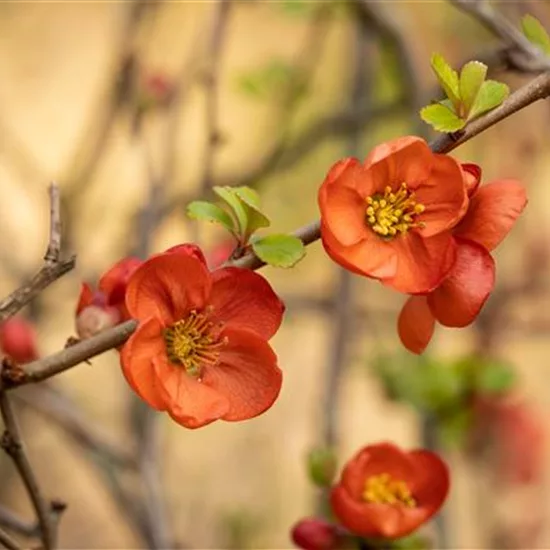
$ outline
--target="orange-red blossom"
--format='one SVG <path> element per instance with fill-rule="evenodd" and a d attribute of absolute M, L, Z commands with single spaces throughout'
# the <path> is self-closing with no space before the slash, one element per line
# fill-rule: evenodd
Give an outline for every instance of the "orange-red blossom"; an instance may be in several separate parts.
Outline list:
<path fill-rule="evenodd" d="M 521 184 L 514 180 L 499 180 L 480 187 L 481 170 L 477 165 L 467 164 L 462 167 L 467 177 L 467 187 L 470 198 L 467 214 L 453 230 L 453 237 L 457 247 L 457 256 L 451 270 L 440 285 L 433 291 L 424 295 L 411 296 L 404 305 L 398 320 L 398 331 L 403 344 L 413 353 L 420 353 L 426 348 L 433 334 L 436 321 L 447 327 L 465 327 L 474 321 L 493 289 L 495 280 L 495 263 L 490 253 L 506 236 L 523 210 L 527 202 L 525 190 Z"/>
<path fill-rule="evenodd" d="M 282 377 L 275 354 L 268 343 L 281 324 L 284 306 L 265 279 L 251 270 L 230 268 L 209 272 L 202 260 L 187 254 L 177 254 L 172 251 L 155 256 L 143 263 L 130 278 L 126 291 L 126 306 L 131 316 L 139 321 L 139 326 L 121 350 L 122 371 L 130 385 L 140 397 L 155 409 L 166 412 L 178 423 L 189 428 L 198 428 L 216 420 L 239 421 L 255 417 L 271 407 L 280 392 Z"/>
<path fill-rule="evenodd" d="M 468 205 L 465 174 L 457 161 L 450 156 L 433 153 L 425 141 L 409 135 L 376 146 L 363 163 L 353 157 L 341 160 L 332 167 L 320 188 L 318 199 L 321 215 L 321 235 L 324 248 L 330 257 L 345 268 L 357 273 L 380 280 L 383 284 L 405 293 L 424 293 L 433 290 L 445 279 L 456 259 L 457 247 L 451 231 L 463 216 Z"/>
<path fill-rule="evenodd" d="M 426 450 L 415 450 L 407 452 L 390 443 L 367 445 L 349 461 L 343 471 L 339 483 L 333 487 L 330 498 L 332 511 L 344 527 L 354 534 L 364 537 L 394 539 L 410 534 L 431 518 L 440 509 L 448 494 L 450 485 L 449 473 L 446 465 L 436 454 Z"/>

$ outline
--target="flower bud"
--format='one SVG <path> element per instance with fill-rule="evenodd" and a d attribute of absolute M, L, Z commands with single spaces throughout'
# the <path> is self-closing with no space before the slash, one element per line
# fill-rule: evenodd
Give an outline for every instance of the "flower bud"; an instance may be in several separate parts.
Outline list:
<path fill-rule="evenodd" d="M 332 483 L 336 474 L 337 466 L 337 460 L 334 451 L 329 448 L 316 448 L 311 450 L 308 456 L 308 470 L 311 481 L 316 485 L 320 487 L 329 487 Z"/>
<path fill-rule="evenodd" d="M 120 315 L 116 308 L 112 307 L 103 307 L 95 305 L 90 305 L 82 310 L 76 319 L 76 329 L 78 336 L 82 339 L 86 339 L 91 337 L 106 329 L 111 328 L 118 324 L 121 320 Z"/>
<path fill-rule="evenodd" d="M 295 545 L 304 550 L 335 550 L 338 546 L 340 536 L 338 527 L 324 520 L 316 518 L 305 518 L 295 524 L 291 532 L 291 537 Z"/>
<path fill-rule="evenodd" d="M 0 350 L 10 357 L 18 363 L 26 363 L 37 359 L 39 355 L 37 350 L 35 329 L 32 324 L 22 318 L 10 318 L 0 326 Z"/>

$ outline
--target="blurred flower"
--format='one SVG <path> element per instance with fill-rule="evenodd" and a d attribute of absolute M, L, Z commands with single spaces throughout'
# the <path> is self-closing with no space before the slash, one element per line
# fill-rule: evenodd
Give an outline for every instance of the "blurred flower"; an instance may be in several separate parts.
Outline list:
<path fill-rule="evenodd" d="M 291 538 L 296 546 L 305 550 L 334 550 L 338 548 L 342 535 L 339 527 L 322 519 L 314 518 L 306 518 L 301 520 L 293 526 L 291 533 Z"/>
<path fill-rule="evenodd" d="M 22 364 L 38 359 L 39 355 L 37 348 L 36 337 L 34 326 L 22 317 L 12 317 L 0 324 L 0 351 L 12 358 L 16 362 Z"/>
<path fill-rule="evenodd" d="M 175 83 L 169 76 L 163 73 L 157 71 L 155 72 L 148 72 L 142 77 L 141 90 L 142 97 L 140 102 L 143 108 L 148 108 L 161 105 L 166 105 L 171 99 L 175 91 Z"/>
<path fill-rule="evenodd" d="M 235 239 L 231 238 L 230 239 L 226 239 L 220 242 L 214 246 L 208 255 L 208 264 L 211 269 L 215 269 L 219 267 L 224 263 L 229 260 L 236 247 Z"/>
<path fill-rule="evenodd" d="M 345 467 L 338 484 L 331 491 L 331 504 L 333 512 L 343 525 L 353 533 L 362 537 L 385 538 L 391 539 L 403 537 L 411 533 L 432 517 L 441 507 L 447 496 L 450 484 L 448 467 L 436 454 L 426 450 L 417 450 L 406 452 L 391 443 L 382 443 L 364 447 Z"/>
<path fill-rule="evenodd" d="M 459 163 L 450 156 L 432 153 L 426 142 L 417 137 L 402 137 L 375 147 L 362 165 L 356 158 L 347 158 L 335 164 L 329 172 L 319 191 L 319 205 L 321 213 L 321 234 L 324 247 L 330 257 L 345 268 L 357 273 L 380 280 L 385 285 L 405 293 L 424 293 L 435 289 L 449 272 L 456 258 L 456 245 L 450 231 L 459 221 L 465 212 L 468 202 L 465 177 Z"/>
<path fill-rule="evenodd" d="M 435 290 L 423 296 L 411 296 L 404 305 L 398 320 L 398 331 L 402 342 L 411 352 L 420 353 L 425 349 L 432 337 L 436 321 L 447 327 L 464 327 L 472 323 L 478 315 L 493 289 L 495 278 L 495 263 L 490 253 L 506 236 L 523 210 L 527 202 L 525 190 L 521 184 L 514 180 L 501 180 L 479 187 L 481 176 L 481 169 L 475 165 L 463 165 L 467 180 L 468 191 L 471 196 L 467 212 L 459 224 L 454 228 L 453 233 L 457 248 L 456 260 L 447 276 Z"/>
<path fill-rule="evenodd" d="M 118 262 L 100 278 L 97 290 L 93 290 L 86 282 L 82 284 L 79 300 L 76 310 L 76 330 L 80 338 L 88 338 L 129 318 L 128 312 L 125 305 L 125 295 L 127 282 L 134 271 L 142 262 L 138 258 L 128 257 Z"/>
<path fill-rule="evenodd" d="M 494 450 L 496 471 L 501 480 L 510 483 L 527 484 L 540 482 L 543 475 L 545 463 L 545 435 L 544 422 L 526 402 L 508 397 L 486 397 L 476 399 L 474 407 L 474 428 L 471 435 L 473 444 L 482 449 L 488 446 Z"/>
<path fill-rule="evenodd" d="M 267 342 L 280 327 L 284 306 L 265 279 L 252 271 L 238 268 L 225 268 L 210 273 L 201 261 L 187 254 L 164 253 L 151 258 L 138 268 L 128 283 L 126 304 L 131 315 L 140 322 L 139 327 L 122 348 L 121 365 L 127 381 L 140 397 L 155 409 L 168 412 L 175 421 L 189 428 L 198 428 L 219 419 L 237 421 L 255 417 L 271 407 L 280 392 L 282 377 L 276 356 Z"/>

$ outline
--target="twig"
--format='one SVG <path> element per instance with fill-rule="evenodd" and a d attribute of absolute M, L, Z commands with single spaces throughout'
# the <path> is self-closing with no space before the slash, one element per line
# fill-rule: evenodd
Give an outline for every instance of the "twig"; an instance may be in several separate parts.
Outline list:
<path fill-rule="evenodd" d="M 21 546 L 9 535 L 4 531 L 0 528 L 0 545 L 2 545 L 9 550 L 21 550 Z"/>
<path fill-rule="evenodd" d="M 131 455 L 96 433 L 93 425 L 66 395 L 46 383 L 38 387 L 29 387 L 15 394 L 15 398 L 25 406 L 45 416 L 56 423 L 60 427 L 89 454 L 96 455 L 112 467 L 127 469 L 135 467 L 135 461 Z"/>
<path fill-rule="evenodd" d="M 0 413 L 4 422 L 5 430 L 0 441 L 0 445 L 12 459 L 18 471 L 25 486 L 35 511 L 40 528 L 40 536 L 45 550 L 52 550 L 55 546 L 55 535 L 53 531 L 49 507 L 41 492 L 35 475 L 26 455 L 17 425 L 14 413 L 8 397 L 5 392 L 0 392 Z"/>
<path fill-rule="evenodd" d="M 509 47 L 508 54 L 509 59 L 512 65 L 526 72 L 542 72 L 550 70 L 550 58 L 542 53 L 542 51 L 534 45 L 513 25 L 498 11 L 494 9 L 490 2 L 475 0 L 450 0 L 451 4 L 463 11 L 471 15 L 493 34 L 502 39 L 505 44 Z"/>
<path fill-rule="evenodd" d="M 76 259 L 75 255 L 66 260 L 60 259 L 61 234 L 59 189 L 56 184 L 52 183 L 49 188 L 50 200 L 50 210 L 51 214 L 50 223 L 49 241 L 46 253 L 44 257 L 44 263 L 40 270 L 26 283 L 0 302 L 0 323 L 16 313 L 43 290 L 74 267 Z"/>
<path fill-rule="evenodd" d="M 13 532 L 26 537 L 32 537 L 38 535 L 38 528 L 37 524 L 27 522 L 16 515 L 8 509 L 0 505 L 0 526 Z"/>
<path fill-rule="evenodd" d="M 205 126 L 207 131 L 206 146 L 202 165 L 203 169 L 199 187 L 201 195 L 205 195 L 212 185 L 213 166 L 216 149 L 221 141 L 219 125 L 218 88 L 220 61 L 222 50 L 222 46 L 226 33 L 229 12 L 231 4 L 230 0 L 218 0 L 215 8 L 216 12 L 208 50 L 208 67 L 203 76 L 206 89 L 205 122 Z"/>

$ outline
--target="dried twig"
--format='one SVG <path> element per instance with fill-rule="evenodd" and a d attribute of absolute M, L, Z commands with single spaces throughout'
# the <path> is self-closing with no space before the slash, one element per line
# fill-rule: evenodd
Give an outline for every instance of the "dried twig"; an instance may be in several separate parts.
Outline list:
<path fill-rule="evenodd" d="M 12 459 L 16 468 L 20 475 L 34 508 L 40 528 L 40 536 L 45 550 L 52 550 L 55 546 L 55 535 L 50 516 L 50 508 L 40 489 L 35 475 L 25 452 L 13 410 L 6 392 L 0 392 L 0 413 L 4 422 L 5 430 L 0 441 L 0 445 Z"/>
<path fill-rule="evenodd" d="M 61 235 L 60 210 L 60 203 L 59 190 L 56 184 L 52 183 L 49 188 L 50 200 L 50 227 L 48 247 L 44 259 L 44 264 L 36 274 L 26 283 L 0 302 L 0 322 L 12 316 L 49 285 L 72 269 L 75 265 L 76 257 L 72 256 L 68 259 L 60 259 Z"/>

